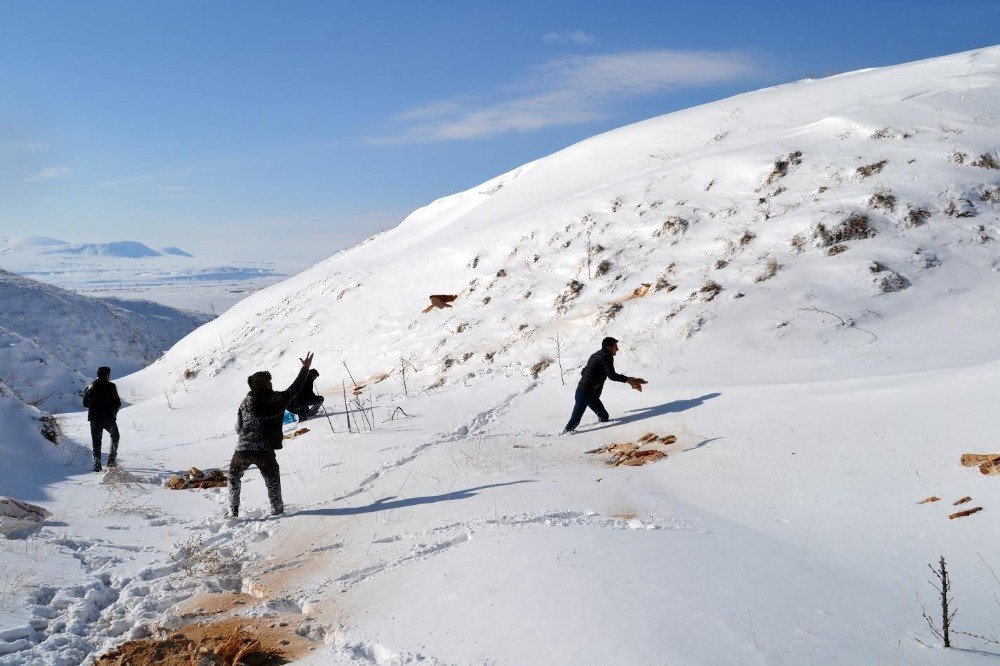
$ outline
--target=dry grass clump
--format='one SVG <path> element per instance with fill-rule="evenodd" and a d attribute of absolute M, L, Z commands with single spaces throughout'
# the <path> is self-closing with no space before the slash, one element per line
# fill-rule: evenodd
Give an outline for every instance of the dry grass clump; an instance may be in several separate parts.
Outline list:
<path fill-rule="evenodd" d="M 660 228 L 655 231 L 653 237 L 671 236 L 675 237 L 684 234 L 688 229 L 690 224 L 686 219 L 679 217 L 670 217 L 663 222 Z"/>
<path fill-rule="evenodd" d="M 763 186 L 768 186 L 777 180 L 786 176 L 792 166 L 796 166 L 802 163 L 802 152 L 797 150 L 785 156 L 777 158 L 774 163 L 772 169 Z"/>
<path fill-rule="evenodd" d="M 979 192 L 979 197 L 981 201 L 994 204 L 1000 204 L 1000 185 L 996 185 L 992 186 L 988 186 Z"/>
<path fill-rule="evenodd" d="M 972 166 L 991 169 L 1000 169 L 1000 165 L 994 155 L 989 153 L 984 153 L 970 163 Z"/>
<path fill-rule="evenodd" d="M 958 165 L 964 165 L 968 157 L 967 154 L 957 150 L 955 150 L 952 154 L 949 159 L 954 163 Z"/>
<path fill-rule="evenodd" d="M 609 273 L 613 267 L 612 261 L 605 259 L 598 264 L 595 270 L 595 277 L 600 277 L 605 275 Z"/>
<path fill-rule="evenodd" d="M 859 167 L 856 169 L 856 173 L 862 178 L 866 178 L 879 173 L 884 169 L 888 162 L 887 158 L 877 162 Z"/>
<path fill-rule="evenodd" d="M 777 273 L 780 268 L 780 265 L 774 256 L 768 256 L 765 260 L 762 268 L 762 272 L 755 278 L 755 282 L 759 283 L 773 278 Z"/>
<path fill-rule="evenodd" d="M 597 318 L 597 325 L 604 325 L 613 320 L 624 307 L 621 303 L 610 303 L 602 308 L 599 312 Z"/>
<path fill-rule="evenodd" d="M 562 314 L 568 311 L 571 302 L 578 298 L 584 288 L 584 284 L 576 280 L 572 280 L 567 284 L 562 293 L 557 296 L 554 303 L 557 313 Z"/>
<path fill-rule="evenodd" d="M 547 356 L 542 356 L 536 363 L 532 365 L 530 370 L 532 378 L 537 380 L 540 374 L 553 363 L 553 359 Z"/>
<path fill-rule="evenodd" d="M 827 253 L 826 251 L 827 256 L 835 256 L 848 250 L 848 246 L 844 244 L 837 244 L 828 248 Z"/>
<path fill-rule="evenodd" d="M 698 291 L 702 294 L 702 300 L 708 302 L 714 299 L 724 288 L 717 282 L 713 280 L 707 280 Z"/>
<path fill-rule="evenodd" d="M 888 275 L 882 278 L 878 283 L 880 290 L 884 293 L 892 293 L 904 290 L 910 286 L 910 281 L 895 271 L 891 271 Z"/>
<path fill-rule="evenodd" d="M 868 201 L 868 207 L 873 210 L 882 210 L 890 214 L 894 210 L 897 201 L 896 197 L 888 188 L 882 187 L 873 194 Z"/>
<path fill-rule="evenodd" d="M 928 209 L 921 207 L 912 207 L 911 205 L 904 220 L 904 225 L 913 228 L 923 225 L 931 217 L 931 213 Z"/>
<path fill-rule="evenodd" d="M 42 425 L 40 432 L 44 438 L 53 444 L 58 444 L 61 433 L 61 429 L 58 422 L 57 418 L 49 414 L 45 414 L 40 417 L 40 421 Z"/>
<path fill-rule="evenodd" d="M 869 267 L 870 273 L 877 274 L 885 271 L 889 268 L 884 264 L 877 261 L 872 261 Z"/>
<path fill-rule="evenodd" d="M 976 215 L 974 204 L 967 198 L 950 199 L 945 210 L 946 215 L 953 218 L 970 218 Z"/>
<path fill-rule="evenodd" d="M 661 290 L 666 289 L 668 293 L 676 289 L 676 285 L 670 283 L 666 277 L 667 276 L 660 276 L 655 284 L 654 288 L 654 292 L 657 292 Z"/>
<path fill-rule="evenodd" d="M 798 253 L 804 251 L 807 241 L 805 233 L 797 233 L 789 241 L 792 251 Z"/>
<path fill-rule="evenodd" d="M 814 235 L 821 247 L 827 247 L 853 240 L 872 238 L 876 235 L 876 231 L 870 224 L 869 218 L 865 213 L 856 212 L 851 214 L 833 229 L 829 229 L 821 223 L 815 226 Z"/>

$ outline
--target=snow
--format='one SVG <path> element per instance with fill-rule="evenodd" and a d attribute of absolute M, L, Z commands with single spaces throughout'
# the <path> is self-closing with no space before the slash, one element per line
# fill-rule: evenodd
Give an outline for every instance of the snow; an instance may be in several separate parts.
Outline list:
<path fill-rule="evenodd" d="M 4 596 L 0 663 L 73 663 L 136 637 L 191 621 L 182 609 L 216 591 L 242 592 L 250 602 L 228 610 L 239 615 L 292 614 L 296 632 L 316 642 L 301 664 L 656 663 L 715 664 L 974 664 L 995 658 L 989 644 L 960 635 L 961 650 L 940 649 L 920 613 L 936 611 L 927 564 L 947 557 L 962 631 L 995 635 L 998 480 L 958 464 L 962 452 L 996 452 L 994 396 L 1000 393 L 1000 245 L 1000 173 L 982 155 L 997 157 L 1000 47 L 778 86 L 605 133 L 418 210 L 397 227 L 246 299 L 180 341 L 156 363 L 117 383 L 136 403 L 122 411 L 120 461 L 140 482 L 103 482 L 85 469 L 88 432 L 83 414 L 63 414 L 58 447 L 34 435 L 29 409 L 12 401 L 0 416 L 22 428 L 9 445 L 27 462 L 39 446 L 63 457 L 24 466 L 17 490 L 58 518 L 0 551 L 0 567 L 18 566 L 19 585 Z M 288 384 L 311 349 L 330 419 L 315 418 L 278 453 L 288 516 L 267 520 L 264 484 L 254 470 L 244 478 L 243 516 L 225 519 L 226 490 L 168 491 L 161 484 L 174 470 L 225 467 L 235 443 L 233 420 L 250 372 L 268 368 L 277 386 Z M 615 421 L 599 425 L 589 413 L 577 435 L 561 436 L 579 369 L 606 333 L 621 339 L 617 370 L 649 380 L 641 393 L 610 383 L 603 398 Z M 664 460 L 642 467 L 609 467 L 591 450 L 610 442 L 633 441 L 646 432 L 677 435 Z M 347 434 L 341 389 L 350 369 L 374 415 L 374 429 Z M 953 502 L 968 495 L 983 512 L 949 521 Z M 430 294 L 458 294 L 452 308 L 421 314 Z M 868 216 L 852 238 L 829 240 L 852 214 Z"/>
<path fill-rule="evenodd" d="M 51 411 L 76 409 L 80 403 L 79 392 L 95 375 L 96 367 L 110 365 L 116 376 L 131 373 L 152 362 L 176 341 L 209 318 L 203 315 L 178 310 L 146 301 L 132 301 L 121 299 L 98 300 L 0 270 L 0 311 L 4 312 L 0 325 L 0 379 L 23 400 Z"/>

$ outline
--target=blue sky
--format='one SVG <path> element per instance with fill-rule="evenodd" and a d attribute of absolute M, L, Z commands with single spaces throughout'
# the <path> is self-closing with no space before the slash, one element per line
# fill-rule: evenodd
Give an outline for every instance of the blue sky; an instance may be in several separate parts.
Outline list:
<path fill-rule="evenodd" d="M 0 236 L 46 234 L 74 241 L 140 240 L 154 246 L 176 245 L 197 253 L 229 258 L 319 260 L 381 228 L 395 226 L 410 210 L 600 132 L 646 118 L 772 84 L 953 53 L 999 42 L 1000 1 L 988 0 L 828 2 L 642 1 L 337 2 L 277 1 L 69 2 L 4 0 L 0 14 Z"/>

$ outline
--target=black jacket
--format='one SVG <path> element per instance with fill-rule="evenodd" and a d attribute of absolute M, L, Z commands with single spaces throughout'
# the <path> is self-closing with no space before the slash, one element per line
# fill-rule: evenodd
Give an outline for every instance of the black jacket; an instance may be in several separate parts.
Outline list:
<path fill-rule="evenodd" d="M 591 355 L 586 365 L 581 372 L 581 378 L 578 388 L 591 392 L 595 392 L 599 394 L 602 390 L 606 379 L 618 382 L 626 382 L 629 378 L 616 372 L 614 367 L 613 356 L 609 350 L 603 349 Z"/>
<path fill-rule="evenodd" d="M 98 378 L 84 390 L 83 406 L 88 408 L 88 421 L 115 420 L 122 404 L 115 384 L 105 379 Z"/>
<path fill-rule="evenodd" d="M 293 397 L 298 394 L 307 378 L 308 368 L 302 367 L 292 384 L 284 391 L 262 390 L 251 390 L 243 400 L 238 410 L 236 430 L 239 437 L 236 451 L 267 451 L 282 448 L 282 429 L 284 414 Z"/>

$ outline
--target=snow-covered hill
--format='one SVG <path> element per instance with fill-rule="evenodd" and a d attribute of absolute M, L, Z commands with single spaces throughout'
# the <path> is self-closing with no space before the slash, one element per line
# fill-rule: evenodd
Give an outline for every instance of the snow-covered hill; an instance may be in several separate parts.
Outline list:
<path fill-rule="evenodd" d="M 1000 153 L 1000 46 L 932 60 L 788 84 L 657 118 L 593 138 L 418 210 L 397 227 L 245 300 L 177 343 L 162 359 L 118 385 L 141 402 L 123 411 L 122 463 L 156 481 L 170 470 L 224 466 L 233 449 L 232 419 L 251 372 L 267 368 L 283 386 L 312 349 L 331 418 L 314 420 L 279 452 L 288 517 L 263 522 L 264 491 L 255 471 L 245 479 L 242 519 L 226 521 L 223 491 L 178 493 L 147 484 L 134 494 L 156 507 L 156 516 L 100 509 L 121 496 L 85 489 L 85 478 L 52 485 L 49 507 L 91 509 L 91 521 L 46 528 L 35 538 L 46 548 L 72 542 L 88 584 L 21 598 L 27 617 L 14 633 L 24 642 L 3 663 L 98 652 L 156 629 L 235 616 L 315 641 L 291 656 L 309 664 L 737 664 L 981 664 L 990 645 L 964 636 L 962 651 L 939 649 L 920 612 L 935 612 L 925 565 L 947 555 L 964 631 L 993 635 L 1000 616 L 994 600 L 1000 482 L 958 464 L 965 451 L 994 451 L 1000 381 Z M 588 414 L 578 435 L 560 438 L 580 366 L 606 333 L 621 339 L 618 370 L 650 380 L 642 394 L 609 384 L 603 396 L 616 421 L 600 425 Z M 651 433 L 678 438 L 657 448 L 667 457 L 644 467 L 611 467 L 594 449 Z M 86 441 L 81 415 L 62 420 L 70 441 Z M 432 294 L 455 294 L 451 308 L 423 312 Z M 983 511 L 949 521 L 963 495 Z M 142 538 L 141 564 L 113 554 Z"/>
<path fill-rule="evenodd" d="M 0 377 L 11 391 L 24 401 L 50 411 L 76 409 L 79 404 L 78 391 L 93 378 L 96 367 L 110 365 L 117 376 L 131 373 L 154 361 L 177 340 L 207 320 L 207 316 L 177 310 L 146 301 L 102 300 L 87 297 L 0 270 Z"/>
<path fill-rule="evenodd" d="M 239 384 L 247 369 L 272 363 L 292 348 L 310 347 L 323 357 L 349 361 L 359 377 L 397 372 L 402 357 L 415 367 L 414 383 L 426 387 L 459 384 L 473 375 L 522 372 L 555 353 L 555 337 L 574 367 L 604 331 L 619 335 L 637 365 L 725 378 L 738 366 L 743 377 L 767 381 L 918 370 L 940 366 L 942 338 L 973 359 L 1000 353 L 1000 341 L 991 327 L 998 296 L 1000 180 L 996 111 L 998 49 L 990 49 L 951 57 L 776 87 L 651 120 L 598 136 L 419 210 L 395 228 L 256 296 L 181 342 L 137 384 L 155 392 L 190 369 L 207 382 Z M 435 292 L 459 295 L 453 309 L 419 314 Z M 838 365 L 840 360 L 862 354 L 870 358 L 861 368 Z"/>

